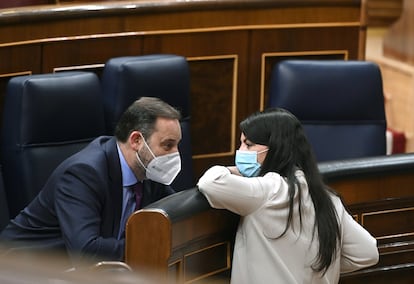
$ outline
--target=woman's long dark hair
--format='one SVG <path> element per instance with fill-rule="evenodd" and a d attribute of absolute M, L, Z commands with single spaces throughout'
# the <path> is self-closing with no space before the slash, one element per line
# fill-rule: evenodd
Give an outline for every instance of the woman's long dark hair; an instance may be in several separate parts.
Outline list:
<path fill-rule="evenodd" d="M 283 232 L 279 237 L 283 236 L 291 225 L 294 205 L 293 203 L 295 194 L 300 185 L 295 176 L 296 170 L 300 169 L 304 172 L 308 185 L 310 195 L 314 205 L 315 213 L 314 234 L 317 229 L 319 241 L 319 248 L 317 258 L 312 266 L 313 270 L 325 273 L 335 258 L 340 240 L 340 233 L 338 221 L 334 205 L 329 195 L 329 189 L 324 183 L 317 167 L 317 163 L 310 145 L 306 137 L 302 126 L 299 120 L 292 114 L 286 110 L 279 108 L 270 108 L 262 112 L 258 112 L 253 114 L 240 123 L 240 129 L 248 139 L 254 143 L 268 146 L 269 150 L 261 168 L 260 176 L 268 172 L 275 172 L 287 178 L 289 197 L 289 211 L 286 226 Z M 302 227 L 301 198 L 301 190 L 298 190 L 300 226 Z"/>

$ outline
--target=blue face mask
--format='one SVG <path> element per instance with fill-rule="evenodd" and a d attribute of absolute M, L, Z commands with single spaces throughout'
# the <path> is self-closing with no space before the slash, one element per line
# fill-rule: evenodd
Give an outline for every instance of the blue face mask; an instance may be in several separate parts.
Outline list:
<path fill-rule="evenodd" d="M 261 164 L 257 162 L 257 155 L 264 152 L 268 151 L 268 149 L 259 152 L 255 151 L 247 151 L 237 150 L 236 152 L 235 159 L 235 163 L 237 168 L 242 176 L 249 177 L 255 177 L 259 174 L 261 166 Z"/>

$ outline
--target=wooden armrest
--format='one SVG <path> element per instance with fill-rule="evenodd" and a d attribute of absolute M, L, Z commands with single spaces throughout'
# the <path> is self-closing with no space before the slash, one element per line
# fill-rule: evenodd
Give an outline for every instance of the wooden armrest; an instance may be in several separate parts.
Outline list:
<path fill-rule="evenodd" d="M 388 174 L 401 172 L 414 171 L 414 153 L 405 153 L 403 154 L 399 154 L 379 156 L 354 159 L 350 159 L 334 161 L 322 162 L 318 164 L 319 170 L 327 182 L 331 181 L 359 176 L 384 173 Z"/>
<path fill-rule="evenodd" d="M 115 271 L 132 271 L 132 269 L 129 265 L 124 262 L 118 261 L 102 261 L 95 264 L 91 267 L 92 270 L 96 270 Z"/>
<path fill-rule="evenodd" d="M 205 198 L 195 187 L 169 196 L 150 205 L 132 214 L 127 223 L 126 232 L 126 263 L 131 266 L 133 270 L 149 272 L 161 276 L 161 280 L 175 278 L 179 283 L 197 280 L 219 275 L 230 271 L 232 250 L 234 239 L 239 217 L 226 210 L 212 209 Z"/>

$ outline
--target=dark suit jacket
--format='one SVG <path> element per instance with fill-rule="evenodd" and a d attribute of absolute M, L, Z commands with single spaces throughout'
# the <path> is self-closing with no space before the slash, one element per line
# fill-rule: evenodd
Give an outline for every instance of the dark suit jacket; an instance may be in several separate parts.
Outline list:
<path fill-rule="evenodd" d="M 93 141 L 81 151 L 64 161 L 53 173 L 37 197 L 2 231 L 1 238 L 7 241 L 12 241 L 13 246 L 27 246 L 32 249 L 41 248 L 64 248 L 70 256 L 72 261 L 87 260 L 99 261 L 104 260 L 123 260 L 125 240 L 117 240 L 122 209 L 122 178 L 120 162 L 114 137 L 102 136 Z M 142 207 L 175 192 L 169 187 L 152 181 L 144 180 Z"/>

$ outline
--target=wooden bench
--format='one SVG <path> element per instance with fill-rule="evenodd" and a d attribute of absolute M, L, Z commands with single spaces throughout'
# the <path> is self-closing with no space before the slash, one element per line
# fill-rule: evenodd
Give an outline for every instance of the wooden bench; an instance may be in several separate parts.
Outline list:
<path fill-rule="evenodd" d="M 133 214 L 128 221 L 126 231 L 126 263 L 134 269 L 147 274 L 156 274 L 169 283 L 188 283 L 196 280 L 209 281 L 213 279 L 229 279 L 233 244 L 239 217 L 226 210 L 212 209 L 205 198 L 195 187 L 175 194 L 161 200 Z"/>
<path fill-rule="evenodd" d="M 193 188 L 173 195 L 159 201 L 133 214 L 127 224 L 126 262 L 135 270 L 155 273 L 170 283 L 210 282 L 215 281 L 227 283 L 230 276 L 232 249 L 239 217 L 226 210 L 212 209 L 205 198 L 197 189 Z M 380 255 L 380 261 L 376 266 L 341 276 L 341 283 L 412 283 L 414 268 L 414 186 L 414 154 L 399 154 L 397 155 L 319 163 L 320 170 L 328 184 L 340 193 L 355 219 L 373 234 L 377 238 Z"/>
<path fill-rule="evenodd" d="M 380 262 L 375 266 L 342 276 L 341 283 L 363 284 L 372 283 L 378 284 L 385 283 L 413 283 L 414 279 L 414 154 L 397 154 L 389 156 L 321 163 L 319 168 L 328 184 L 342 195 L 343 200 L 356 220 L 361 224 L 377 239 L 380 256 Z"/>

